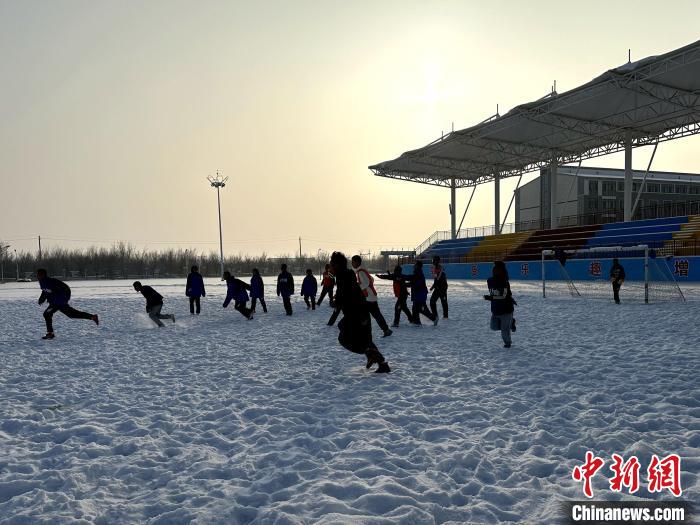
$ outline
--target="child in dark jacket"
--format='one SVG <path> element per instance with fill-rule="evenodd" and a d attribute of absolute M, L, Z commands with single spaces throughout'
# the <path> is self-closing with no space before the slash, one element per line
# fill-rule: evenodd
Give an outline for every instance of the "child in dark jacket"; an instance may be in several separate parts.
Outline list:
<path fill-rule="evenodd" d="M 432 293 L 430 300 L 430 306 L 432 314 L 437 318 L 437 304 L 438 300 L 441 302 L 444 320 L 448 318 L 448 311 L 447 292 L 448 286 L 446 273 L 440 263 L 440 259 L 437 255 L 433 260 L 433 268 L 434 282 L 430 289 Z"/>
<path fill-rule="evenodd" d="M 176 317 L 172 314 L 161 314 L 161 310 L 163 306 L 163 297 L 151 287 L 142 285 L 139 281 L 135 281 L 133 284 L 134 289 L 143 295 L 146 300 L 146 310 L 152 321 L 160 327 L 164 327 L 164 324 L 160 321 L 163 319 L 171 319 L 174 324 Z"/>
<path fill-rule="evenodd" d="M 625 278 L 625 272 L 624 267 L 620 264 L 618 259 L 614 257 L 612 266 L 610 272 L 610 280 L 612 284 L 614 300 L 616 304 L 620 304 L 620 299 L 619 294 L 621 287 L 624 282 Z"/>
<path fill-rule="evenodd" d="M 491 301 L 491 311 L 490 328 L 495 331 L 500 330 L 505 348 L 510 348 L 512 344 L 511 329 L 514 329 L 514 321 L 513 317 L 515 302 L 513 298 L 508 278 L 508 273 L 504 263 L 497 261 L 494 265 L 492 272 L 492 276 L 487 281 L 489 291 L 489 295 L 484 295 L 484 299 Z"/>
<path fill-rule="evenodd" d="M 204 284 L 202 276 L 198 271 L 198 267 L 195 265 L 191 267 L 191 273 L 187 276 L 186 291 L 186 295 L 189 299 L 190 309 L 190 313 L 194 315 L 196 306 L 196 314 L 199 315 L 201 311 L 200 297 L 205 297 L 206 295 Z"/>
<path fill-rule="evenodd" d="M 253 268 L 252 275 L 250 285 L 250 295 L 252 300 L 251 307 L 253 314 L 256 310 L 256 302 L 259 300 L 265 314 L 267 311 L 266 304 L 264 298 L 264 285 L 263 280 L 257 268 Z"/>
<path fill-rule="evenodd" d="M 373 342 L 372 335 L 371 319 L 368 307 L 362 291 L 359 285 L 354 271 L 348 268 L 347 258 L 341 252 L 334 252 L 331 257 L 331 265 L 333 273 L 336 277 L 336 287 L 335 308 L 342 310 L 344 316 L 338 325 L 340 332 L 337 340 L 343 347 L 352 352 L 365 355 L 367 360 L 365 368 L 370 369 L 374 364 L 378 364 L 377 373 L 389 373 L 391 370 L 384 357 Z"/>
<path fill-rule="evenodd" d="M 308 309 L 315 310 L 316 304 L 316 297 L 318 286 L 317 280 L 313 275 L 312 269 L 306 269 L 306 275 L 302 283 L 301 292 Z"/>
<path fill-rule="evenodd" d="M 414 324 L 421 325 L 420 315 L 423 314 L 431 320 L 436 327 L 438 323 L 438 317 L 431 312 L 427 306 L 428 289 L 426 283 L 426 279 L 423 272 L 423 265 L 422 261 L 418 260 L 414 263 L 413 275 L 406 277 L 406 281 L 411 285 L 411 296 L 413 304 L 412 315 Z"/>
<path fill-rule="evenodd" d="M 399 327 L 400 315 L 404 311 L 409 323 L 413 323 L 414 321 L 411 313 L 407 305 L 407 300 L 410 294 L 406 282 L 406 276 L 403 275 L 401 266 L 397 265 L 392 273 L 377 275 L 378 278 L 393 281 L 393 291 L 396 298 L 394 319 L 392 327 Z"/>
<path fill-rule="evenodd" d="M 294 293 L 294 282 L 291 273 L 287 271 L 287 264 L 281 264 L 281 272 L 278 277 L 277 284 L 277 296 L 282 297 L 286 315 L 291 316 L 293 313 L 291 302 L 291 297 Z"/>
<path fill-rule="evenodd" d="M 253 317 L 252 310 L 247 308 L 246 304 L 249 299 L 247 291 L 250 289 L 250 285 L 234 277 L 230 272 L 225 271 L 223 276 L 227 283 L 227 295 L 222 307 L 226 309 L 232 299 L 234 302 L 234 309 L 238 311 L 250 321 Z"/>
<path fill-rule="evenodd" d="M 49 305 L 43 315 L 46 323 L 47 333 L 41 339 L 54 339 L 55 335 L 53 329 L 52 319 L 55 312 L 59 311 L 70 318 L 77 319 L 87 319 L 92 320 L 95 324 L 99 324 L 99 320 L 97 315 L 76 310 L 69 305 L 71 294 L 70 287 L 64 282 L 54 278 L 49 277 L 45 269 L 37 269 L 37 278 L 42 291 L 38 303 L 40 305 L 47 301 Z"/>

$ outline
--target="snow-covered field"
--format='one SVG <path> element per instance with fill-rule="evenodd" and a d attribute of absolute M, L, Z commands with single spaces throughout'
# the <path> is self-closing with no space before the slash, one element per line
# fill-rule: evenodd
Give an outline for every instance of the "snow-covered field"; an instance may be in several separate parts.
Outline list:
<path fill-rule="evenodd" d="M 553 297 L 542 300 L 537 285 L 514 282 L 518 325 L 512 350 L 504 350 L 498 333 L 487 330 L 489 315 L 482 282 L 450 282 L 450 319 L 436 327 L 402 327 L 377 343 L 394 370 L 390 375 L 366 373 L 363 358 L 339 347 L 336 329 L 324 326 L 331 309 L 309 312 L 298 297 L 293 318 L 285 317 L 271 285 L 267 285 L 269 313 L 248 321 L 232 309 L 221 310 L 225 287 L 210 281 L 201 317 L 189 317 L 182 281 L 151 282 L 166 298 L 165 311 L 177 314 L 177 323 L 158 330 L 145 315 L 143 299 L 124 281 L 72 283 L 74 307 L 100 313 L 101 326 L 55 314 L 56 341 L 40 341 L 44 328 L 37 283 L 0 285 L 0 523 L 142 523 L 311 524 L 556 523 L 561 519 L 561 501 L 583 498 L 580 484 L 572 481 L 572 467 L 582 463 L 587 449 L 609 459 L 612 453 L 638 456 L 645 471 L 651 454 L 681 454 L 683 498 L 700 505 L 700 287 L 685 287 L 688 302 L 650 305 Z M 594 479 L 597 499 L 621 499 L 607 489 L 609 473 Z M 380 305 L 389 322 L 394 309 L 389 287 L 380 282 Z M 638 498 L 670 498 L 670 494 L 649 495 L 644 482 Z"/>

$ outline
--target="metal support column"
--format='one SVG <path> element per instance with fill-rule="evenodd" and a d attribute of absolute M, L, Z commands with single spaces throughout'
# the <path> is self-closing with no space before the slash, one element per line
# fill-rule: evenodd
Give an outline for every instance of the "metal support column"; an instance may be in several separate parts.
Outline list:
<path fill-rule="evenodd" d="M 456 182 L 455 178 L 451 178 L 451 205 L 450 209 L 451 215 L 451 239 L 457 239 L 456 220 Z"/>
<path fill-rule="evenodd" d="M 494 234 L 500 234 L 500 173 L 495 173 L 494 180 L 495 185 L 494 188 Z"/>
<path fill-rule="evenodd" d="M 558 194 L 558 175 L 557 177 L 558 169 L 557 158 L 555 156 L 550 163 L 549 183 L 550 195 L 550 229 L 557 229 L 559 221 L 557 206 Z"/>
<path fill-rule="evenodd" d="M 624 221 L 628 222 L 632 220 L 632 196 L 633 182 L 632 159 L 632 145 L 631 132 L 627 130 L 625 141 L 625 165 L 624 188 Z"/>

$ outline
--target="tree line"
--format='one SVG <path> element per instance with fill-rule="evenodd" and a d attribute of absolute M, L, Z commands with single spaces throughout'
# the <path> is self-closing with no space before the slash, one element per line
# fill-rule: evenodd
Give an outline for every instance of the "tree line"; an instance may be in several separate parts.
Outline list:
<path fill-rule="evenodd" d="M 187 276 L 192 265 L 197 265 L 204 277 L 219 277 L 221 272 L 220 257 L 216 252 L 203 253 L 195 249 L 171 248 L 160 250 L 138 249 L 129 243 L 117 243 L 109 247 L 76 248 L 52 247 L 43 250 L 40 260 L 37 252 L 25 252 L 10 253 L 6 250 L 0 254 L 4 280 L 15 280 L 18 269 L 20 278 L 33 278 L 37 268 L 45 268 L 50 274 L 60 278 L 73 279 L 169 278 Z M 316 275 L 328 260 L 331 254 L 322 252 L 314 255 L 283 255 L 271 257 L 265 254 L 254 256 L 241 254 L 224 256 L 224 269 L 230 271 L 235 275 L 249 275 L 254 267 L 264 275 L 276 275 L 282 263 L 286 263 L 293 274 L 301 274 L 310 267 Z M 364 255 L 365 264 L 368 268 L 385 270 L 382 256 L 369 257 Z"/>

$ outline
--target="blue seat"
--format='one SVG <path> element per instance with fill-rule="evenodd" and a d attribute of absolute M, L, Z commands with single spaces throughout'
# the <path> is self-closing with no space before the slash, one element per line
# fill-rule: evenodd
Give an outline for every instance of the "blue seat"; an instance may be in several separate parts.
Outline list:
<path fill-rule="evenodd" d="M 673 217 L 653 219 L 638 220 L 638 221 L 623 222 L 609 223 L 602 225 L 601 230 L 629 228 L 634 228 L 648 226 L 666 225 L 675 224 L 683 224 L 688 222 L 688 216 L 679 216 L 677 217 Z"/>

